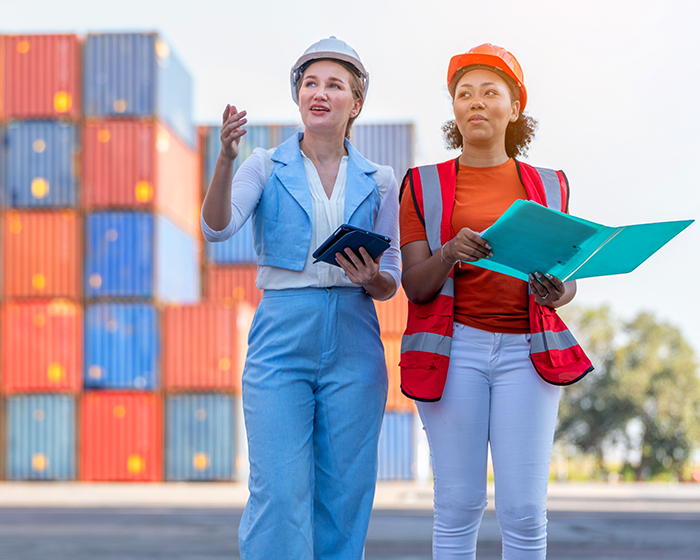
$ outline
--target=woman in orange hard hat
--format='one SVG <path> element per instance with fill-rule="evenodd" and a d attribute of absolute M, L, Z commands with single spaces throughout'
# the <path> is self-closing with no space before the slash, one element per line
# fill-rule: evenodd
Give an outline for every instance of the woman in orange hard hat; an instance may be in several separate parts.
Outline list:
<path fill-rule="evenodd" d="M 512 560 L 546 558 L 546 491 L 560 389 L 542 379 L 545 374 L 534 366 L 529 354 L 537 352 L 541 335 L 569 340 L 567 332 L 544 333 L 537 325 L 537 317 L 572 300 L 576 284 L 535 272 L 527 282 L 468 264 L 492 256 L 492 247 L 478 234 L 490 226 L 516 199 L 529 199 L 566 212 L 569 187 L 562 172 L 528 166 L 514 158 L 525 155 L 538 123 L 523 112 L 527 99 L 522 70 L 514 56 L 502 48 L 487 43 L 450 59 L 447 81 L 455 118 L 443 127 L 448 148 L 463 150 L 457 159 L 409 170 L 403 182 L 400 215 L 403 286 L 410 301 L 407 329 L 402 341 L 402 391 L 415 400 L 429 441 L 434 468 L 435 510 L 433 541 L 434 559 L 474 559 L 478 530 L 486 503 L 487 455 L 490 444 L 495 478 L 495 505 L 503 539 L 503 559 Z"/>

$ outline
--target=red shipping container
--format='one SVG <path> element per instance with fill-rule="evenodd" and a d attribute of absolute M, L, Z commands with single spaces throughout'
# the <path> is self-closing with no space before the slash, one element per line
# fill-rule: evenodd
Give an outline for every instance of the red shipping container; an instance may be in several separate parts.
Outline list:
<path fill-rule="evenodd" d="M 382 336 L 387 367 L 389 384 L 386 409 L 392 411 L 415 411 L 415 404 L 413 400 L 408 398 L 401 392 L 400 383 L 400 370 L 399 366 L 401 346 L 401 336 Z"/>
<path fill-rule="evenodd" d="M 6 117 L 19 119 L 58 118 L 78 119 L 81 115 L 81 43 L 76 35 L 17 35 L 7 37 L 6 46 Z"/>
<path fill-rule="evenodd" d="M 382 336 L 391 336 L 402 335 L 405 331 L 407 320 L 407 316 L 408 300 L 402 287 L 399 287 L 394 297 L 386 301 L 375 301 L 375 306 Z"/>
<path fill-rule="evenodd" d="M 163 466 L 163 435 L 162 398 L 152 393 L 134 393 L 97 391 L 85 394 L 82 401 L 82 440 L 81 457 L 82 479 L 88 481 L 161 481 Z"/>
<path fill-rule="evenodd" d="M 5 119 L 5 87 L 6 83 L 5 66 L 6 37 L 4 35 L 0 35 L 0 123 Z"/>
<path fill-rule="evenodd" d="M 245 301 L 255 307 L 259 304 L 263 292 L 256 287 L 257 265 L 236 265 L 234 266 L 211 266 L 206 268 L 204 274 L 204 298 L 208 301 L 230 307 L 240 301 Z"/>
<path fill-rule="evenodd" d="M 241 387 L 241 377 L 246 357 L 248 334 L 254 313 L 254 308 L 246 302 L 240 302 L 234 306 L 225 307 L 217 304 L 205 304 L 185 306 L 172 306 L 164 308 L 162 315 L 163 351 L 163 387 L 168 390 L 196 389 L 200 390 L 211 389 L 231 390 L 240 393 Z"/>
<path fill-rule="evenodd" d="M 83 206 L 90 210 L 112 208 L 150 210 L 162 212 L 171 218 L 190 234 L 201 235 L 199 215 L 202 203 L 199 152 L 190 150 L 161 124 L 153 121 L 116 119 L 88 122 L 83 129 Z"/>
<path fill-rule="evenodd" d="M 5 392 L 32 391 L 65 391 L 78 392 L 82 386 L 83 324 L 83 315 L 81 305 L 67 300 L 54 300 L 49 302 L 33 303 L 10 303 L 5 305 L 2 311 L 2 387 Z"/>
<path fill-rule="evenodd" d="M 76 299 L 81 298 L 82 252 L 82 221 L 76 212 L 70 210 L 54 211 L 13 211 L 7 213 L 2 225 L 2 289 L 5 297 L 63 298 Z"/>

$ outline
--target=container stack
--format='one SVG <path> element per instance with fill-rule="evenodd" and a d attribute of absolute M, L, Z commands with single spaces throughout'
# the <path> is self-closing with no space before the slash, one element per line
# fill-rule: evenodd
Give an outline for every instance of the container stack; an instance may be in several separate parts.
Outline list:
<path fill-rule="evenodd" d="M 253 314 L 262 294 L 255 286 L 256 268 L 250 220 L 229 242 L 203 245 L 200 229 L 200 207 L 220 151 L 219 127 L 192 126 L 192 80 L 163 38 L 154 33 L 89 34 L 84 41 L 73 35 L 0 36 L 0 392 L 0 461 L 6 479 L 117 481 L 243 480 L 248 476 L 247 451 L 241 400 L 241 376 Z M 416 436 L 414 406 L 400 392 L 398 367 L 401 335 L 405 326 L 406 298 L 401 289 L 393 300 L 376 303 L 391 385 L 380 443 L 380 479 L 405 479 L 415 477 Z M 399 180 L 413 161 L 412 125 L 355 125 L 352 142 L 369 160 L 392 167 Z M 274 148 L 298 131 L 296 125 L 252 125 L 242 140 L 234 174 L 255 148 Z"/>
<path fill-rule="evenodd" d="M 201 200 L 198 178 L 199 156 L 192 116 L 192 80 L 165 40 L 154 33 L 90 34 L 85 42 L 84 65 L 83 188 L 82 204 L 85 215 L 85 394 L 82 405 L 82 479 L 87 480 L 150 481 L 163 480 L 163 396 L 161 390 L 161 311 L 166 305 L 198 303 L 200 295 L 201 240 L 198 217 Z"/>
<path fill-rule="evenodd" d="M 67 480 L 76 477 L 75 409 L 82 385 L 83 343 L 82 262 L 83 231 L 79 203 L 79 168 L 81 101 L 81 41 L 74 35 L 18 35 L 4 37 L 0 44 L 0 115 L 4 119 L 1 191 L 4 214 L 2 218 L 2 304 L 0 324 L 2 363 L 2 389 L 5 396 L 5 476 L 9 479 Z"/>

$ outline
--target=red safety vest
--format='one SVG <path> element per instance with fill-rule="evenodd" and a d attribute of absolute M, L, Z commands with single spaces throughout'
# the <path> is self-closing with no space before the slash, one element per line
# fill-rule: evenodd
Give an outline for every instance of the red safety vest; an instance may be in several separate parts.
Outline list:
<path fill-rule="evenodd" d="M 431 402 L 441 398 L 448 370 L 454 320 L 454 269 L 434 299 L 422 304 L 408 303 L 408 320 L 401 347 L 401 390 L 407 397 L 417 400 Z M 530 292 L 528 305 L 531 334 L 531 359 L 536 370 L 545 381 L 557 385 L 567 385 L 578 382 L 594 367 L 554 309 L 537 304 Z M 455 195 L 458 160 L 452 160 L 439 164 L 409 169 L 402 185 L 402 197 L 407 183 L 418 215 L 426 231 L 427 240 L 432 253 L 440 251 L 443 244 L 456 236 L 451 224 Z M 564 172 L 530 166 L 515 160 L 518 172 L 530 200 L 562 212 L 568 211 L 569 188 Z"/>

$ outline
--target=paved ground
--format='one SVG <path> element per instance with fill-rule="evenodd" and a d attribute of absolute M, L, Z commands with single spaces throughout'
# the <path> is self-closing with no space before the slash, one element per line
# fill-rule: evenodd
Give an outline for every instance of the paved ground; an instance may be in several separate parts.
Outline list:
<path fill-rule="evenodd" d="M 0 488 L 0 560 L 126 560 L 167 558 L 171 560 L 228 560 L 238 558 L 236 531 L 246 494 L 245 489 L 235 484 L 94 485 L 1 483 Z M 554 485 L 550 488 L 549 560 L 673 560 L 700 559 L 700 485 Z M 367 541 L 367 560 L 430 560 L 432 523 L 430 487 L 411 484 L 380 484 Z M 477 559 L 495 560 L 500 558 L 500 535 L 493 510 L 489 508 L 482 523 Z"/>

